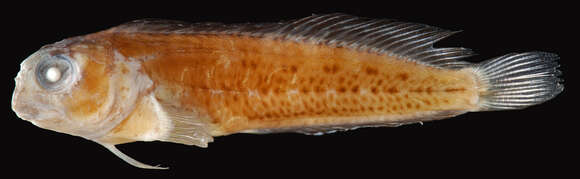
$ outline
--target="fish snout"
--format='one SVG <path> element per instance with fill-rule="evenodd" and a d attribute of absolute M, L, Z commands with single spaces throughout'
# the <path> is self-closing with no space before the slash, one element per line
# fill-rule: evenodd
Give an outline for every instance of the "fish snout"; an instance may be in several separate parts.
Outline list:
<path fill-rule="evenodd" d="M 13 100 L 12 104 L 12 108 L 13 110 L 17 115 L 19 117 L 24 120 L 30 121 L 31 120 L 37 119 L 39 115 L 39 110 L 32 105 L 20 102 L 16 100 Z"/>
<path fill-rule="evenodd" d="M 21 90 L 16 89 L 13 95 L 12 102 L 12 109 L 17 115 L 19 117 L 24 120 L 31 121 L 37 121 L 49 118 L 52 118 L 60 115 L 60 111 L 53 107 L 52 105 L 44 103 L 42 97 L 38 96 L 29 96 Z"/>

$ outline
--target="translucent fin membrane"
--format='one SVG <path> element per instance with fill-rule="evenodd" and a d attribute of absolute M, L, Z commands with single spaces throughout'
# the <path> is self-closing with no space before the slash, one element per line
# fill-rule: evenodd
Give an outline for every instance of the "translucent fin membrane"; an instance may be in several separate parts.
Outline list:
<path fill-rule="evenodd" d="M 500 110 L 519 109 L 534 105 L 539 104 L 551 99 L 563 91 L 564 87 L 561 83 L 563 81 L 558 77 L 562 73 L 557 69 L 559 65 L 556 61 L 560 58 L 555 54 L 543 52 L 527 52 L 529 53 L 509 54 L 482 62 L 474 67 L 481 80 L 486 83 L 487 89 L 481 94 L 480 107 L 483 110 Z"/>
<path fill-rule="evenodd" d="M 233 35 L 248 36 L 260 38 L 264 37 L 299 42 L 321 44 L 338 47 L 344 47 L 357 50 L 400 57 L 405 60 L 435 67 L 455 69 L 465 67 L 470 63 L 457 60 L 474 55 L 471 50 L 464 48 L 434 48 L 433 44 L 440 40 L 452 35 L 460 31 L 451 31 L 419 23 L 411 23 L 388 19 L 374 19 L 358 17 L 339 13 L 334 14 L 316 15 L 291 21 L 278 23 L 238 24 L 204 23 L 192 23 L 177 21 L 154 19 L 146 19 L 133 21 L 108 30 L 114 33 L 140 33 L 163 34 L 210 35 Z"/>

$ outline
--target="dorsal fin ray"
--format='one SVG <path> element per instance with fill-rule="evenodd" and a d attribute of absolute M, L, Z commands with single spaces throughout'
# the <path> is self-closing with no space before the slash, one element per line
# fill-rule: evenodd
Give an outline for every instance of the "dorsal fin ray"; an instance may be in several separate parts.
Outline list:
<path fill-rule="evenodd" d="M 257 37 L 268 37 L 278 39 L 329 45 L 394 56 L 410 61 L 435 67 L 446 68 L 461 68 L 471 63 L 457 60 L 474 55 L 471 50 L 464 48 L 433 48 L 434 43 L 458 32 L 446 30 L 424 24 L 403 22 L 389 19 L 371 19 L 336 13 L 337 14 L 315 15 L 287 22 L 252 24 L 192 23 L 153 19 L 136 20 L 111 29 L 112 32 L 144 33 L 166 33 L 188 34 L 241 35 Z"/>

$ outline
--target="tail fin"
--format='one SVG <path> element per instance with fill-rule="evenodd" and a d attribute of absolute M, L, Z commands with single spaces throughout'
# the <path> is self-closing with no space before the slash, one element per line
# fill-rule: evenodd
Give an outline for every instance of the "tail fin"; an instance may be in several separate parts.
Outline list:
<path fill-rule="evenodd" d="M 483 85 L 482 91 L 480 95 L 480 110 L 502 110 L 519 109 L 534 105 L 539 104 L 551 99 L 563 91 L 564 87 L 560 78 L 561 72 L 557 69 L 559 65 L 556 61 L 560 58 L 555 54 L 543 52 L 529 52 L 525 53 L 514 53 L 495 58 L 476 64 L 474 68 L 477 75 L 478 74 Z"/>

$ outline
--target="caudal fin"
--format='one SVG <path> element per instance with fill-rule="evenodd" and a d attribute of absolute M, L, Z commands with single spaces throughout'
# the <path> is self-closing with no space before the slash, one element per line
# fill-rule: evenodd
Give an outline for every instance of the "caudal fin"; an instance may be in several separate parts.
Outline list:
<path fill-rule="evenodd" d="M 474 70 L 479 75 L 483 88 L 480 97 L 480 110 L 502 110 L 519 109 L 542 103 L 551 99 L 563 91 L 564 87 L 560 78 L 561 72 L 557 69 L 559 65 L 556 61 L 560 58 L 555 54 L 543 52 L 528 52 L 526 53 L 514 53 L 491 59 L 475 65 Z"/>

